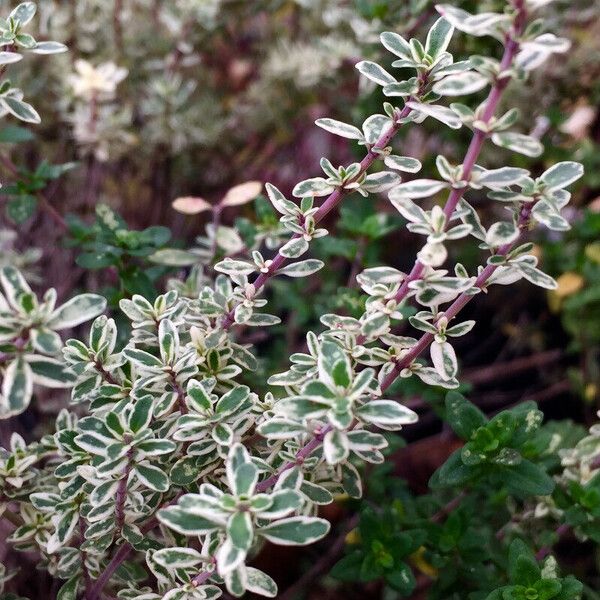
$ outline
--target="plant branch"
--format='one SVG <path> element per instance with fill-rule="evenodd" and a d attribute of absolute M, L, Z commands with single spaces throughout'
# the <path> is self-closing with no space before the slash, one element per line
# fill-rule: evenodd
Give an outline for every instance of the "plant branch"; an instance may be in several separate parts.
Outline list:
<path fill-rule="evenodd" d="M 484 128 L 476 128 L 462 164 L 461 180 L 468 181 L 485 142 L 489 134 L 487 130 L 494 116 L 503 94 L 513 76 L 508 72 L 519 49 L 518 39 L 525 29 L 527 16 L 526 10 L 522 2 L 517 2 L 516 7 L 517 11 L 511 31 L 507 33 L 504 52 L 499 67 L 499 72 L 495 82 L 490 91 L 480 120 L 485 124 Z M 395 297 L 396 302 L 400 302 L 408 295 L 410 282 L 421 279 L 425 271 L 425 265 L 417 258 L 412 269 L 402 283 Z M 446 220 L 446 229 L 450 224 L 450 219 L 456 208 L 466 191 L 467 187 L 453 188 L 448 197 L 443 210 Z"/>
<path fill-rule="evenodd" d="M 402 370 L 410 365 L 430 344 L 434 339 L 434 335 L 426 332 L 417 342 L 406 355 L 396 361 L 394 367 L 381 384 L 381 388 L 382 392 L 388 389 L 400 374 Z M 476 296 L 463 291 L 448 309 L 440 313 L 434 323 L 443 316 L 447 318 L 449 322 Z M 497 269 L 497 265 L 488 264 L 481 272 L 475 280 L 474 286 L 482 290 L 484 289 L 488 281 Z M 531 213 L 532 205 L 525 205 L 521 211 L 518 227 L 522 231 L 527 225 Z M 496 254 L 498 256 L 506 256 L 517 243 L 518 239 L 514 242 L 506 244 L 499 248 Z"/>
<path fill-rule="evenodd" d="M 397 115 L 392 125 L 381 135 L 379 139 L 370 149 L 360 164 L 360 169 L 353 181 L 360 179 L 388 145 L 402 126 L 402 122 L 413 110 L 406 105 Z M 350 191 L 339 186 L 330 194 L 314 215 L 316 225 L 323 220 L 341 201 Z M 266 284 L 287 261 L 286 257 L 278 253 L 273 260 L 267 272 L 259 275 L 253 284 L 257 293 Z M 234 322 L 235 306 L 225 316 L 221 326 L 225 330 L 229 329 Z M 302 234 L 294 234 L 291 239 L 299 238 Z"/>

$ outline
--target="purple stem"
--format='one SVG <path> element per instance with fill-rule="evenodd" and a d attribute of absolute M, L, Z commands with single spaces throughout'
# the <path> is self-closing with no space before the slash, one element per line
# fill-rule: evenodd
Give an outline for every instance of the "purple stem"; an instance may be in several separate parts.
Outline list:
<path fill-rule="evenodd" d="M 133 551 L 135 549 L 128 543 L 124 543 L 115 554 L 110 562 L 92 587 L 88 595 L 88 600 L 97 600 L 100 596 L 104 588 L 114 573 Z"/>
<path fill-rule="evenodd" d="M 427 348 L 434 338 L 434 334 L 425 333 L 411 349 L 401 360 L 397 361 L 395 365 L 381 385 L 382 392 L 388 389 L 399 375 L 402 370 L 407 367 Z M 463 292 L 450 306 L 449 308 L 442 313 L 438 317 L 445 316 L 449 322 L 476 296 Z M 474 286 L 483 289 L 490 278 L 499 266 L 497 265 L 488 264 L 481 272 L 475 281 Z M 519 229 L 523 230 L 527 225 L 531 213 L 532 205 L 527 205 L 523 207 L 519 220 Z M 499 248 L 496 254 L 498 256 L 505 256 L 515 247 L 517 240 Z"/>
<path fill-rule="evenodd" d="M 369 150 L 360 163 L 360 171 L 352 181 L 359 180 L 377 158 L 381 157 L 380 151 L 387 147 L 400 128 L 403 124 L 401 121 L 407 117 L 413 110 L 406 105 L 397 116 L 394 123 L 383 133 L 379 139 Z M 340 202 L 349 191 L 342 188 L 336 188 L 327 198 L 320 207 L 314 216 L 315 222 L 318 223 L 324 219 Z M 267 272 L 259 275 L 253 284 L 257 293 L 263 287 L 269 279 L 275 275 L 277 270 L 281 268 L 287 261 L 287 258 L 278 253 L 273 260 Z M 235 306 L 225 316 L 222 323 L 222 328 L 225 330 L 229 329 L 234 322 Z M 302 236 L 300 234 L 294 234 L 291 239 L 295 239 Z"/>
<path fill-rule="evenodd" d="M 494 116 L 502 96 L 512 77 L 504 73 L 510 68 L 519 48 L 518 38 L 522 33 L 526 24 L 526 11 L 521 0 L 515 3 L 518 12 L 513 23 L 512 32 L 507 34 L 505 48 L 499 67 L 499 75 L 488 96 L 481 119 L 487 126 Z M 488 135 L 486 131 L 476 129 L 467 151 L 462 167 L 462 179 L 468 181 Z M 423 275 L 425 266 L 417 259 L 410 273 L 404 280 L 395 297 L 396 302 L 400 302 L 407 296 L 409 289 L 409 284 L 413 281 L 419 280 Z M 446 229 L 449 225 L 451 216 L 468 188 L 463 188 L 454 188 L 449 195 L 444 208 L 444 213 L 446 217 Z"/>
<path fill-rule="evenodd" d="M 504 54 L 500 64 L 500 74 L 509 68 L 519 48 L 516 38 L 522 33 L 526 22 L 526 13 L 523 0 L 516 0 L 515 5 L 518 12 L 513 25 L 513 33 L 508 35 Z M 323 437 L 333 427 L 327 426 L 305 445 L 296 455 L 296 461 L 285 464 L 272 475 L 258 484 L 257 490 L 263 492 L 276 483 L 281 474 L 290 469 L 312 453 L 319 445 Z M 387 390 L 396 379 L 402 370 L 413 362 L 429 345 L 433 340 L 433 334 L 425 334 L 402 360 L 398 361 L 381 385 L 381 391 Z M 511 78 L 507 76 L 498 79 L 491 91 L 482 117 L 485 122 L 489 121 L 494 114 L 502 94 Z M 463 174 L 468 178 L 486 138 L 486 133 L 477 130 L 467 152 L 463 166 Z M 474 297 L 463 292 L 443 314 L 450 320 Z M 396 298 L 402 293 L 401 299 L 405 296 L 410 281 L 419 278 L 425 267 L 417 260 L 412 272 L 403 283 Z M 452 190 L 444 211 L 447 216 L 452 214 L 465 190 Z M 488 264 L 477 278 L 474 285 L 482 288 L 498 267 Z M 276 269 L 275 262 L 281 258 L 281 265 L 285 259 L 279 254 L 274 261 L 269 273 L 260 276 L 257 280 L 262 286 Z M 334 198 L 327 212 L 332 209 L 342 196 L 340 190 L 336 190 L 323 205 L 322 209 Z M 531 206 L 522 213 L 519 224 L 522 229 L 528 220 Z M 498 250 L 498 255 L 506 255 L 515 244 L 506 244 Z M 388 131 L 389 138 L 385 143 L 384 147 L 394 134 Z M 368 153 L 361 165 L 370 158 Z M 369 163 L 373 162 L 373 157 Z"/>
<path fill-rule="evenodd" d="M 283 473 L 297 465 L 301 464 L 314 450 L 316 450 L 322 441 L 326 433 L 332 429 L 332 426 L 328 425 L 317 433 L 308 443 L 299 450 L 295 457 L 295 461 L 287 463 L 281 467 L 272 475 L 268 478 L 258 483 L 256 488 L 257 492 L 263 492 L 267 490 L 276 483 L 279 478 Z"/>

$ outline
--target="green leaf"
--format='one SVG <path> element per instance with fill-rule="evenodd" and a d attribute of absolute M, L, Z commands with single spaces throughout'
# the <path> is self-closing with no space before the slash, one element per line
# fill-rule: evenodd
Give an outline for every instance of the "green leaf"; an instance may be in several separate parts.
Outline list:
<path fill-rule="evenodd" d="M 6 214 L 15 224 L 21 224 L 33 216 L 38 206 L 38 201 L 34 196 L 27 194 L 22 194 L 14 198 L 11 198 L 6 205 Z"/>
<path fill-rule="evenodd" d="M 280 520 L 275 523 L 259 529 L 258 533 L 273 543 L 280 545 L 307 545 L 313 543 L 326 535 L 330 528 L 329 522 L 323 519 L 307 517 L 292 517 Z"/>
<path fill-rule="evenodd" d="M 416 587 L 416 580 L 412 570 L 408 564 L 402 562 L 398 565 L 394 565 L 394 568 L 390 571 L 386 572 L 385 576 L 385 580 L 391 587 L 399 592 L 404 596 L 409 596 Z"/>
<path fill-rule="evenodd" d="M 461 449 L 457 449 L 433 475 L 430 480 L 429 484 L 432 489 L 437 489 L 447 487 L 459 486 L 469 481 L 472 475 L 472 470 L 464 464 L 461 458 Z"/>
<path fill-rule="evenodd" d="M 35 135 L 28 129 L 14 125 L 8 125 L 0 130 L 0 143 L 23 143 L 35 139 Z"/>
<path fill-rule="evenodd" d="M 518 464 L 510 467 L 503 470 L 507 485 L 511 492 L 520 497 L 535 496 L 543 496 L 551 494 L 555 486 L 555 482 L 542 468 L 527 460 L 523 460 Z"/>
<path fill-rule="evenodd" d="M 116 255 L 109 252 L 99 252 L 85 252 L 77 256 L 76 263 L 83 268 L 93 270 L 107 267 L 116 264 L 119 258 Z"/>
<path fill-rule="evenodd" d="M 458 392 L 452 391 L 446 395 L 445 407 L 446 405 L 446 420 L 455 433 L 464 440 L 470 439 L 474 431 L 483 426 L 487 423 L 487 419 L 484 413 L 472 403 L 467 400 Z"/>
<path fill-rule="evenodd" d="M 540 569 L 534 554 L 530 547 L 523 540 L 516 538 L 511 543 L 509 547 L 508 566 L 508 571 L 511 582 L 523 585 L 530 586 L 537 582 L 541 575 Z"/>

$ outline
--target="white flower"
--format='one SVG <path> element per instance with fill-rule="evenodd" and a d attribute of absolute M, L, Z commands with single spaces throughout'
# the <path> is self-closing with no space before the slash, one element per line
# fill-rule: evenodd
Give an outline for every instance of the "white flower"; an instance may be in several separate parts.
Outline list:
<path fill-rule="evenodd" d="M 88 100 L 95 96 L 105 99 L 111 99 L 114 95 L 117 85 L 124 80 L 128 73 L 126 68 L 119 67 L 112 62 L 103 63 L 95 67 L 87 61 L 80 59 L 75 62 L 76 74 L 72 74 L 69 78 L 69 82 L 73 88 L 74 94 L 79 97 Z"/>

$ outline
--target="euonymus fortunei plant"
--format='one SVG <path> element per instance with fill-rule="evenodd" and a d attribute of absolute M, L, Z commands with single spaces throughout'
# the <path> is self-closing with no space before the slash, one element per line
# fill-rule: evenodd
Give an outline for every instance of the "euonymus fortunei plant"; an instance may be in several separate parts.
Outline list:
<path fill-rule="evenodd" d="M 207 235 L 190 251 L 160 248 L 152 259 L 166 265 L 195 265 L 187 281 L 170 281 L 169 290 L 152 301 L 139 294 L 119 300 L 127 325 L 101 314 L 107 303 L 97 294 L 81 294 L 57 308 L 52 289 L 40 301 L 14 266 L 2 268 L 0 306 L 1 417 L 11 417 L 27 409 L 35 385 L 70 388 L 73 411 L 61 410 L 55 432 L 28 446 L 17 433 L 0 456 L 0 510 L 17 526 L 8 539 L 18 550 L 38 552 L 41 567 L 62 581 L 59 599 L 203 600 L 250 591 L 270 598 L 278 595 L 274 579 L 251 564 L 262 544 L 307 545 L 326 537 L 331 525 L 317 513 L 337 496 L 362 497 L 362 466 L 383 464 L 390 433 L 416 422 L 418 414 L 394 400 L 390 387 L 398 380 L 416 377 L 430 387 L 458 388 L 458 361 L 452 342 L 477 325 L 458 316 L 466 304 L 493 285 L 508 285 L 522 279 L 551 290 L 556 282 L 542 271 L 525 235 L 536 223 L 559 232 L 570 227 L 560 212 L 570 200 L 569 187 L 584 174 L 580 164 L 564 160 L 537 174 L 512 166 L 488 169 L 478 163 L 483 146 L 490 141 L 503 153 L 538 157 L 543 150 L 539 140 L 514 130 L 518 111 L 497 112 L 508 83 L 520 84 L 553 54 L 566 51 L 570 43 L 547 32 L 541 16 L 545 0 L 512 0 L 499 12 L 472 14 L 449 4 L 436 6 L 440 14 L 423 42 L 386 31 L 380 38 L 393 57 L 392 73 L 375 62 L 361 61 L 356 68 L 388 97 L 381 114 L 372 115 L 359 127 L 328 118 L 317 119 L 317 126 L 365 147 L 363 160 L 339 167 L 322 158 L 322 175 L 299 182 L 288 197 L 270 183 L 265 190 L 280 222 L 245 246 L 235 231 L 220 225 L 220 212 L 253 199 L 262 187 L 254 181 L 232 189 L 214 209 Z M 268 390 L 256 381 L 256 350 L 238 341 L 240 328 L 276 325 L 281 319 L 265 311 L 264 289 L 274 276 L 305 278 L 322 269 L 323 261 L 306 257 L 312 241 L 328 234 L 321 221 L 355 191 L 368 198 L 382 191 L 423 242 L 409 274 L 385 265 L 364 270 L 355 278 L 365 297 L 363 316 L 321 315 L 322 331 L 307 333 L 306 351 L 291 354 L 289 370 L 268 377 Z M 525 444 L 541 424 L 542 414 L 531 404 L 490 419 L 454 392 L 447 400 L 448 421 L 466 444 L 448 459 L 431 481 L 439 489 L 505 485 L 517 503 L 537 495 L 535 514 L 569 515 L 569 523 L 579 535 L 596 536 L 598 505 L 595 478 L 584 477 L 594 436 L 567 454 L 558 496 L 551 496 L 555 484 L 538 460 L 551 442 L 545 435 L 534 450 Z M 575 599 L 582 587 L 573 577 L 562 577 L 545 552 L 538 556 L 510 530 L 497 537 L 506 547 L 506 577 L 482 578 L 469 599 Z M 460 165 L 438 155 L 435 172 L 420 178 L 421 162 L 391 148 L 397 131 L 426 122 L 471 132 L 471 140 Z M 396 590 L 408 595 L 414 586 L 404 559 L 423 546 L 425 538 L 416 532 L 387 558 L 385 544 L 371 544 L 359 558 L 370 564 L 404 565 L 392 573 L 377 572 Z M 2 27 L 9 64 L 20 46 L 44 53 L 64 50 L 63 45 L 35 41 L 20 31 L 36 10 L 31 2 L 17 7 Z M 485 55 L 455 59 L 448 49 L 454 33 L 493 37 L 504 50 L 500 60 Z M 101 77 L 79 62 L 78 95 L 85 97 L 95 81 L 111 97 L 125 73 L 106 67 Z M 472 273 L 461 264 L 447 265 L 450 245 L 457 239 L 471 240 L 482 255 L 482 265 Z M 105 207 L 98 212 L 113 248 L 135 254 L 139 247 L 123 234 L 119 220 Z M 15 116 L 34 122 L 34 111 L 7 84 L 1 102 Z M 484 224 L 471 197 L 497 205 L 503 219 Z M 58 332 L 94 318 L 86 338 L 63 341 Z M 211 208 L 201 198 L 180 198 L 174 207 L 191 215 Z M 409 304 L 418 308 L 408 320 L 415 334 L 397 329 Z M 489 90 L 483 103 L 469 107 L 469 95 Z M 167 241 L 145 241 L 144 252 Z"/>

